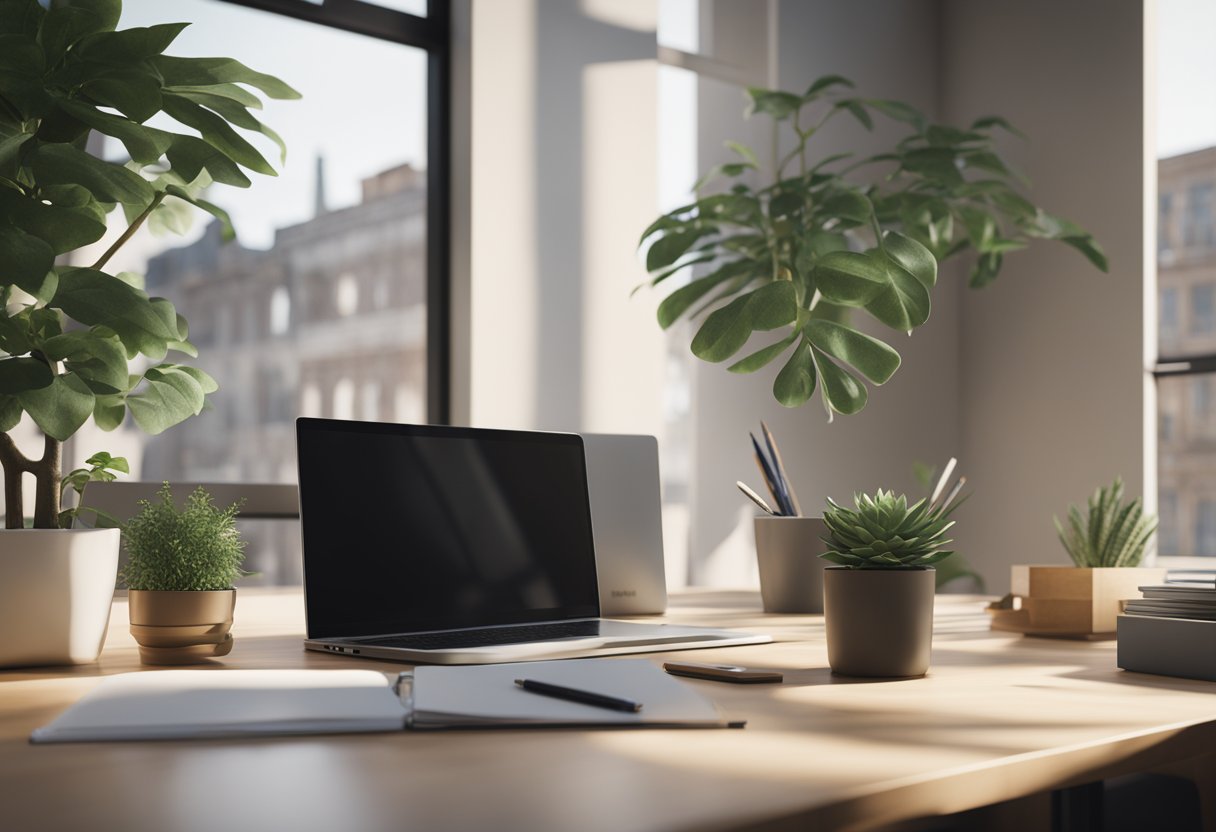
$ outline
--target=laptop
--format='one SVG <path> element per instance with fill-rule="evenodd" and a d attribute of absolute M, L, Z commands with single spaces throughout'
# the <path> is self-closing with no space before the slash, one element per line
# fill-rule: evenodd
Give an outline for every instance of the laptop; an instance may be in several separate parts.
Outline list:
<path fill-rule="evenodd" d="M 303 418 L 296 422 L 308 650 L 418 663 L 475 664 L 713 647 L 770 642 L 772 636 L 735 631 L 601 619 L 583 440 L 572 434 L 372 423 Z"/>
<path fill-rule="evenodd" d="M 650 435 L 582 434 L 586 460 L 601 614 L 608 617 L 664 613 L 667 602 L 663 539 L 661 492 L 657 439 Z"/>

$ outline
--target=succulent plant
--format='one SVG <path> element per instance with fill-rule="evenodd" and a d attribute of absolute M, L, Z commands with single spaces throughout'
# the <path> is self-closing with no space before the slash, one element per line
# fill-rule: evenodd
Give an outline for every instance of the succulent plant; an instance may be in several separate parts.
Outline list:
<path fill-rule="evenodd" d="M 1139 497 L 1124 507 L 1123 502 L 1124 488 L 1121 478 L 1117 478 L 1111 486 L 1098 488 L 1088 501 L 1088 510 L 1085 519 L 1074 505 L 1069 508 L 1067 530 L 1058 518 L 1054 518 L 1060 539 L 1075 564 L 1080 567 L 1134 567 L 1140 564 L 1146 552 L 1148 544 L 1157 528 L 1157 519 L 1153 514 L 1144 514 Z"/>
<path fill-rule="evenodd" d="M 937 505 L 924 498 L 910 507 L 906 495 L 895 496 L 892 492 L 879 489 L 875 495 L 855 494 L 855 509 L 844 508 L 828 498 L 829 510 L 825 511 L 823 519 L 830 533 L 822 539 L 830 548 L 820 556 L 837 564 L 853 568 L 881 569 L 925 567 L 943 560 L 954 553 L 941 548 L 953 541 L 942 538 L 955 521 L 949 519 L 949 515 L 962 500 Z"/>

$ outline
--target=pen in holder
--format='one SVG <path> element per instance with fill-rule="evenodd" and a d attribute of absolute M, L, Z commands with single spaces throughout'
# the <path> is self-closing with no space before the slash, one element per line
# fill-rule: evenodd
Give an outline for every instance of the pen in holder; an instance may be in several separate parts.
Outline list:
<path fill-rule="evenodd" d="M 764 611 L 768 613 L 823 613 L 823 570 L 828 563 L 818 556 L 827 548 L 821 539 L 827 532 L 827 527 L 819 517 L 760 515 L 754 519 L 756 549 Z"/>

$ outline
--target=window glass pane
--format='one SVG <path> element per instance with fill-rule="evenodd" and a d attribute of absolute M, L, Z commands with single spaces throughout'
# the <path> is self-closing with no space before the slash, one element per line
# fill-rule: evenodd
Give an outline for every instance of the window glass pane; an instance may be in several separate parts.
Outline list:
<path fill-rule="evenodd" d="M 1216 375 L 1164 377 L 1158 381 L 1158 412 L 1159 518 L 1158 553 L 1167 556 L 1216 556 Z"/>
<path fill-rule="evenodd" d="M 1216 331 L 1216 285 L 1208 283 L 1191 286 L 1190 291 L 1191 308 L 1190 323 L 1190 330 L 1192 334 L 1207 334 Z"/>
<path fill-rule="evenodd" d="M 428 10 L 428 0 L 362 0 L 373 5 L 408 13 L 417 16 L 423 17 L 427 16 Z"/>
<path fill-rule="evenodd" d="M 70 445 L 65 463 L 77 463 L 101 448 L 130 459 L 133 480 L 295 482 L 294 417 L 303 415 L 361 419 L 426 418 L 426 51 L 211 0 L 125 0 L 122 28 L 178 21 L 192 22 L 168 51 L 174 55 L 230 57 L 282 79 L 303 93 L 300 101 L 268 101 L 259 118 L 282 135 L 290 154 L 281 167 L 277 148 L 256 134 L 250 139 L 281 173 L 275 178 L 252 175 L 248 190 L 214 186 L 205 197 L 230 213 L 240 241 L 224 245 L 210 216 L 197 212 L 188 236 L 141 233 L 110 262 L 114 270 L 145 274 L 149 293 L 169 298 L 187 319 L 200 358 L 186 361 L 210 372 L 221 385 L 204 414 L 150 438 L 128 423 L 109 435 L 88 426 Z M 252 521 L 246 524 L 251 568 L 263 573 L 254 583 L 299 583 L 298 542 L 284 524 Z M 107 142 L 106 156 L 121 159 L 123 146 Z M 118 234 L 122 212 L 114 213 L 112 234 Z"/>

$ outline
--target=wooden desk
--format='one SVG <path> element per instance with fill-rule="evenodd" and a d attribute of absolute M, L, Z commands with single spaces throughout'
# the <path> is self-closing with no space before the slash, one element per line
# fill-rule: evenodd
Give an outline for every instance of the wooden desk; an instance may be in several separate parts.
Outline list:
<path fill-rule="evenodd" d="M 738 686 L 692 681 L 731 714 L 750 720 L 746 730 L 506 731 L 380 734 L 225 741 L 29 746 L 25 738 L 106 675 L 140 668 L 123 601 L 116 602 L 109 640 L 99 665 L 63 670 L 0 671 L 0 828 L 15 830 L 123 830 L 127 832 L 310 830 L 568 830 L 869 829 L 905 819 L 960 811 L 1050 789 L 1189 760 L 1210 767 L 1216 745 L 1216 685 L 1117 671 L 1113 644 L 1024 639 L 990 632 L 978 599 L 940 596 L 931 674 L 920 680 L 863 682 L 832 678 L 827 666 L 821 617 L 763 616 L 754 593 L 693 592 L 676 597 L 668 620 L 771 631 L 779 643 L 677 654 L 684 658 L 783 669 L 787 678 L 782 686 Z M 392 672 L 401 666 L 302 651 L 302 599 L 297 591 L 248 591 L 237 601 L 236 648 L 223 664 L 234 668 L 368 666 Z M 1207 817 L 1215 809 L 1210 788 L 1205 795 Z"/>

